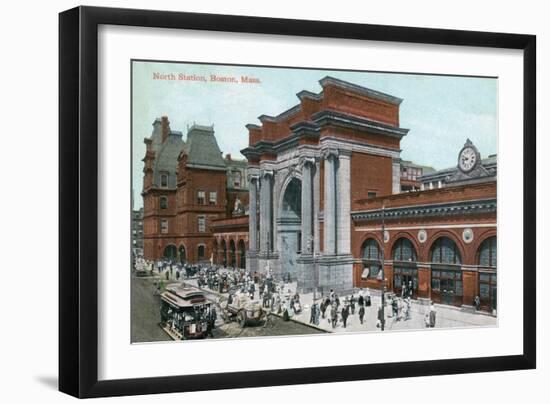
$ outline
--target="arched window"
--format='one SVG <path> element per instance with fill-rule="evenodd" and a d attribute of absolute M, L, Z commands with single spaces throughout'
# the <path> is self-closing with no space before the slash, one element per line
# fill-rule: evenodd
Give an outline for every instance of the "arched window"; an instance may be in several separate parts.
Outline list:
<path fill-rule="evenodd" d="M 447 237 L 439 237 L 435 242 L 432 247 L 431 254 L 431 259 L 433 263 L 444 264 L 454 264 L 458 265 L 461 264 L 461 258 L 459 250 L 454 241 Z"/>
<path fill-rule="evenodd" d="M 204 260 L 205 256 L 205 246 L 203 245 L 199 245 L 198 248 L 198 259 L 199 261 Z"/>
<path fill-rule="evenodd" d="M 363 266 L 362 279 L 381 279 L 382 275 L 381 258 L 381 254 L 379 246 L 376 240 L 372 239 L 368 239 L 363 243 L 362 254 Z"/>
<path fill-rule="evenodd" d="M 402 237 L 396 241 L 393 247 L 393 260 L 398 261 L 410 262 L 414 262 L 417 260 L 416 251 L 413 244 L 408 238 Z"/>
<path fill-rule="evenodd" d="M 362 256 L 364 260 L 380 260 L 381 258 L 380 250 L 377 241 L 373 239 L 367 239 L 364 244 L 363 247 L 363 251 Z"/>
<path fill-rule="evenodd" d="M 496 236 L 488 238 L 484 240 L 480 247 L 479 252 L 479 265 L 486 267 L 495 267 L 496 269 L 497 263 L 497 247 Z"/>
<path fill-rule="evenodd" d="M 168 201 L 167 197 L 163 196 L 161 196 L 160 199 L 160 208 L 163 209 L 167 209 L 168 207 Z"/>

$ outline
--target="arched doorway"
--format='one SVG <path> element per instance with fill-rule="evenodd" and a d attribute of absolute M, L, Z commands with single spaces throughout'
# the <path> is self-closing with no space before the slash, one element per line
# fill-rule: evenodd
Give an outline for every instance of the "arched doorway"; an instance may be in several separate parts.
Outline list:
<path fill-rule="evenodd" d="M 418 294 L 418 281 L 417 258 L 417 254 L 414 246 L 410 240 L 405 237 L 400 237 L 394 244 L 392 249 L 393 267 L 393 289 L 395 293 L 399 295 L 402 293 L 403 287 L 412 288 L 412 297 L 416 298 Z"/>
<path fill-rule="evenodd" d="M 229 255 L 230 253 L 229 260 L 229 265 L 233 268 L 237 267 L 236 266 L 236 249 L 234 240 L 230 240 Z"/>
<path fill-rule="evenodd" d="M 225 240 L 222 240 L 222 263 L 224 267 L 227 267 L 227 245 Z"/>
<path fill-rule="evenodd" d="M 197 246 L 197 257 L 198 262 L 204 261 L 205 259 L 205 253 L 206 255 L 205 246 L 202 244 Z"/>
<path fill-rule="evenodd" d="M 277 226 L 279 242 L 279 250 L 281 265 L 281 270 L 283 275 L 289 274 L 292 279 L 296 279 L 297 269 L 297 260 L 301 251 L 301 195 L 302 189 L 300 179 L 294 177 L 288 183 L 284 191 L 277 222 Z"/>
<path fill-rule="evenodd" d="M 431 279 L 432 299 L 436 302 L 458 306 L 462 305 L 463 287 L 460 252 L 455 242 L 451 239 L 447 237 L 439 237 L 433 244 L 431 248 Z"/>
<path fill-rule="evenodd" d="M 163 254 L 164 258 L 168 259 L 172 261 L 175 261 L 177 256 L 177 249 L 175 245 L 169 245 L 165 247 L 164 252 Z"/>
<path fill-rule="evenodd" d="M 478 255 L 478 261 L 479 269 L 478 273 L 479 279 L 479 289 L 480 305 L 482 310 L 492 311 L 497 309 L 497 241 L 496 236 L 492 236 L 483 241 L 479 248 Z"/>
<path fill-rule="evenodd" d="M 240 241 L 239 239 L 238 247 L 240 258 L 240 268 L 246 268 L 246 250 L 244 241 L 241 239 Z"/>
<path fill-rule="evenodd" d="M 372 238 L 368 238 L 363 244 L 361 251 L 363 270 L 361 276 L 361 280 L 382 280 L 383 272 L 381 264 L 381 253 L 379 245 L 377 241 Z"/>
<path fill-rule="evenodd" d="M 187 260 L 186 255 L 186 251 L 184 246 L 182 245 L 180 245 L 179 250 L 179 255 L 180 263 L 183 265 Z"/>

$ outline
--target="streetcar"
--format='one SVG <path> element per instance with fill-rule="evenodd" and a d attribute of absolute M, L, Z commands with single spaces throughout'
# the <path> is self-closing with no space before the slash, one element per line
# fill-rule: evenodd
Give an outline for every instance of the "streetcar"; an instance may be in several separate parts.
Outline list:
<path fill-rule="evenodd" d="M 183 284 L 171 284 L 166 287 L 165 291 L 161 293 L 161 307 L 160 311 L 161 319 L 160 325 L 173 339 L 180 340 L 205 338 L 207 333 L 208 318 L 211 308 L 211 303 L 200 289 Z"/>

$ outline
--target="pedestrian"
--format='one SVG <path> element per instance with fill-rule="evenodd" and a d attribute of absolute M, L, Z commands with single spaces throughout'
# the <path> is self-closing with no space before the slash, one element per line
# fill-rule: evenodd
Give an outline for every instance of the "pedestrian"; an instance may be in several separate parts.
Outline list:
<path fill-rule="evenodd" d="M 371 305 L 371 300 L 370 289 L 368 288 L 366 289 L 365 298 L 365 305 L 368 307 L 372 306 Z"/>
<path fill-rule="evenodd" d="M 355 306 L 356 300 L 353 294 L 352 294 L 350 299 L 350 303 L 351 315 L 354 315 L 355 311 Z"/>
<path fill-rule="evenodd" d="M 313 324 L 315 323 L 316 314 L 317 304 L 315 303 L 313 303 L 311 307 L 310 318 L 310 323 Z"/>
<path fill-rule="evenodd" d="M 377 319 L 377 323 L 376 327 L 378 328 L 382 328 L 383 327 L 384 319 L 383 307 L 381 305 L 378 309 Z"/>
<path fill-rule="evenodd" d="M 178 269 L 176 272 L 176 280 L 180 281 L 179 280 L 180 276 L 180 272 Z"/>
<path fill-rule="evenodd" d="M 264 308 L 264 315 L 265 319 L 263 328 L 264 327 L 265 328 L 269 325 L 271 328 L 273 325 L 271 317 L 271 312 L 270 308 L 266 308 L 265 310 Z"/>
<path fill-rule="evenodd" d="M 331 308 L 331 316 L 332 328 L 336 328 L 337 323 L 338 319 L 337 307 L 336 304 L 333 304 Z"/>
<path fill-rule="evenodd" d="M 365 299 L 362 293 L 360 293 L 358 299 L 358 303 L 359 307 L 361 307 L 365 305 Z"/>
<path fill-rule="evenodd" d="M 391 302 L 392 310 L 392 317 L 394 317 L 398 319 L 397 317 L 398 313 L 398 305 L 397 298 L 395 295 L 392 299 L 392 304 Z"/>
<path fill-rule="evenodd" d="M 476 311 L 479 311 L 480 309 L 480 298 L 477 294 L 474 299 L 474 306 Z"/>
<path fill-rule="evenodd" d="M 170 277 L 169 271 L 166 271 L 165 274 L 166 280 L 169 280 L 169 275 Z"/>
<path fill-rule="evenodd" d="M 360 305 L 359 310 L 359 317 L 361 325 L 363 324 L 365 312 L 365 307 L 362 305 Z"/>
<path fill-rule="evenodd" d="M 433 302 L 430 306 L 429 317 L 429 326 L 430 328 L 434 328 L 436 323 L 436 312 Z"/>
<path fill-rule="evenodd" d="M 349 314 L 349 305 L 346 304 L 342 309 L 341 313 L 343 325 L 343 326 L 345 329 L 347 325 L 347 321 Z"/>

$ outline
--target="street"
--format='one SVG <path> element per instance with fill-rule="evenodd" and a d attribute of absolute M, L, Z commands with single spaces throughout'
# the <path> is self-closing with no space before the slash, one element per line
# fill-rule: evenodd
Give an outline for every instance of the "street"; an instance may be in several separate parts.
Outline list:
<path fill-rule="evenodd" d="M 160 316 L 160 296 L 155 293 L 160 277 L 132 277 L 132 304 L 131 339 L 132 343 L 160 341 L 172 341 L 171 337 L 159 326 Z M 279 317 L 274 315 L 270 316 L 270 324 L 264 328 L 263 324 L 241 328 L 237 322 L 224 323 L 219 315 L 213 332 L 214 338 L 239 338 L 269 336 L 281 336 L 315 334 L 321 334 L 325 331 L 292 321 L 285 322 Z M 215 296 L 209 292 L 206 296 L 212 300 Z M 189 283 L 196 285 L 196 280 Z"/>

